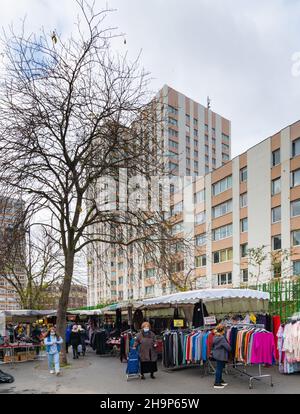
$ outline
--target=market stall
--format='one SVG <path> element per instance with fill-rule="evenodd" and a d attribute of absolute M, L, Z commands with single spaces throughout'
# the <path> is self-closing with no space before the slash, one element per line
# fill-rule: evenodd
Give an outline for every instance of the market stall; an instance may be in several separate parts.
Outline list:
<path fill-rule="evenodd" d="M 232 341 L 233 337 L 241 337 L 243 341 L 232 343 L 233 350 L 232 367 L 237 370 L 243 365 L 243 370 L 238 372 L 249 376 L 249 386 L 252 387 L 252 380 L 268 377 L 272 386 L 272 379 L 270 375 L 263 375 L 260 368 L 264 364 L 274 363 L 275 351 L 273 334 L 266 329 L 267 321 L 271 319 L 268 313 L 268 307 L 269 293 L 246 289 L 204 289 L 195 291 L 183 292 L 144 300 L 142 309 L 161 309 L 172 308 L 183 311 L 185 316 L 185 323 L 189 328 L 176 327 L 166 330 L 163 335 L 164 347 L 163 365 L 167 368 L 174 368 L 189 367 L 197 365 L 211 367 L 210 356 L 214 335 L 212 327 L 221 322 L 226 323 L 228 340 Z M 255 349 L 251 347 L 247 341 L 252 336 L 253 342 L 263 339 L 261 347 L 265 347 L 261 353 L 257 353 Z M 259 370 L 259 374 L 254 376 L 247 373 L 246 366 L 257 365 Z M 241 321 L 232 326 L 230 318 L 234 315 L 239 315 Z M 259 324 L 260 320 L 265 323 Z"/>

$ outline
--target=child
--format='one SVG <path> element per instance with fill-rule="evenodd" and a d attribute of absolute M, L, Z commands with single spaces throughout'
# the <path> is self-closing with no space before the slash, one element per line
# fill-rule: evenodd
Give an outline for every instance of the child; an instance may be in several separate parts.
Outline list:
<path fill-rule="evenodd" d="M 231 352 L 231 348 L 225 337 L 225 327 L 221 324 L 216 327 L 213 343 L 212 352 L 212 357 L 216 360 L 217 364 L 215 380 L 214 389 L 223 389 L 227 385 L 222 378 L 223 372 L 226 362 L 228 362 L 229 352 Z"/>
<path fill-rule="evenodd" d="M 61 345 L 63 342 L 62 338 L 57 334 L 56 330 L 53 326 L 48 332 L 46 337 L 44 340 L 44 342 L 48 356 L 48 364 L 50 372 L 50 374 L 52 374 L 56 373 L 56 375 L 60 375 L 60 367 L 59 356 L 61 349 Z M 53 369 L 53 364 L 55 368 L 55 372 Z"/>

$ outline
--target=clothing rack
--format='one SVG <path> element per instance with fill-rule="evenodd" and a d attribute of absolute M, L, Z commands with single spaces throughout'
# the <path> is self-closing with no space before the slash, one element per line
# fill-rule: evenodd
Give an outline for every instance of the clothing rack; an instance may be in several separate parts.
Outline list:
<path fill-rule="evenodd" d="M 274 386 L 271 374 L 262 374 L 262 364 L 258 364 L 258 375 L 253 375 L 248 373 L 247 370 L 247 363 L 239 362 L 234 359 L 232 364 L 228 364 L 226 365 L 230 367 L 242 375 L 249 377 L 249 389 L 253 388 L 252 382 L 255 380 L 259 381 L 264 378 L 269 378 L 270 380 L 270 386 L 272 387 Z M 229 323 L 224 325 L 227 327 L 238 327 L 236 328 L 250 327 L 254 329 L 263 329 L 264 331 L 269 333 L 266 329 L 265 331 L 264 325 L 258 324 L 246 324 L 242 323 L 238 324 Z M 243 366 L 243 369 L 238 368 Z"/>

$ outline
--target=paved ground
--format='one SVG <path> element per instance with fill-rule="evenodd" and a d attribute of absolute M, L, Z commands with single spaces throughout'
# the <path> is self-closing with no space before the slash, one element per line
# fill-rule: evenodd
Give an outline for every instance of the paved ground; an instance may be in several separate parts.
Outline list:
<path fill-rule="evenodd" d="M 248 393 L 252 394 L 271 394 L 275 393 L 300 394 L 300 375 L 296 374 L 289 376 L 279 374 L 277 367 L 263 368 L 263 373 L 272 374 L 274 387 L 270 387 L 269 379 L 254 382 L 253 389 L 249 390 L 247 378 L 238 374 L 224 376 L 229 385 L 223 390 L 214 390 L 212 386 L 214 376 L 203 376 L 202 368 L 196 368 L 170 372 L 166 372 L 160 367 L 157 378 L 153 380 L 147 376 L 146 380 L 132 379 L 127 382 L 125 374 L 126 364 L 121 364 L 117 357 L 99 357 L 93 351 L 89 351 L 84 359 L 71 360 L 71 366 L 62 370 L 62 376 L 58 377 L 49 374 L 45 361 L 37 362 L 26 362 L 12 365 L 1 365 L 0 369 L 13 375 L 16 381 L 12 384 L 0 384 L 0 393 L 45 394 L 53 393 L 64 394 L 112 394 L 116 393 L 125 394 L 201 394 L 211 393 L 215 394 L 219 393 L 230 394 Z M 258 372 L 255 368 L 249 372 Z"/>

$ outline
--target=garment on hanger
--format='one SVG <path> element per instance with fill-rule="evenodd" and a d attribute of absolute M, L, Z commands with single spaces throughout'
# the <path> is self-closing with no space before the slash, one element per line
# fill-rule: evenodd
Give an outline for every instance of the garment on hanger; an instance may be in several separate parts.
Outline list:
<path fill-rule="evenodd" d="M 279 359 L 279 354 L 278 347 L 277 334 L 279 329 L 281 325 L 281 323 L 280 316 L 276 315 L 277 316 L 273 316 L 273 332 L 275 344 L 275 355 L 277 362 Z"/>
<path fill-rule="evenodd" d="M 204 325 L 204 317 L 210 316 L 208 315 L 207 309 L 205 305 L 201 300 L 199 303 L 195 304 L 193 314 L 193 327 L 197 328 L 199 327 L 203 327 Z"/>
<path fill-rule="evenodd" d="M 300 321 L 296 321 L 293 323 L 288 323 L 283 327 L 281 326 L 277 332 L 279 357 L 279 368 L 280 372 L 286 374 L 290 374 L 300 372 Z"/>

